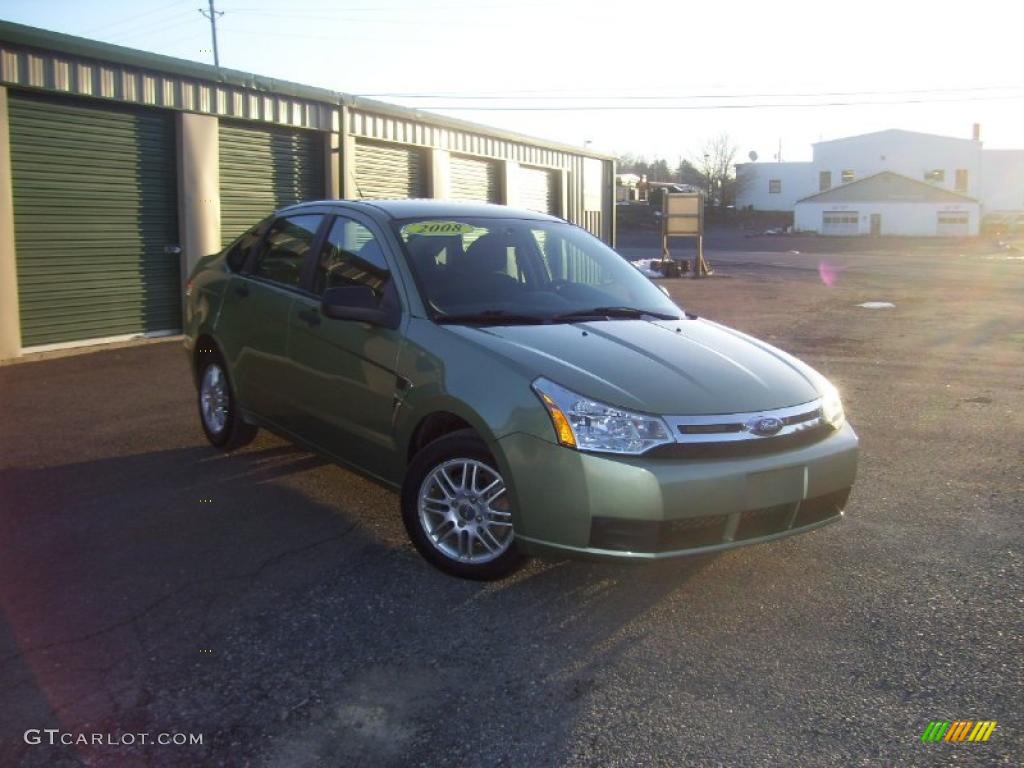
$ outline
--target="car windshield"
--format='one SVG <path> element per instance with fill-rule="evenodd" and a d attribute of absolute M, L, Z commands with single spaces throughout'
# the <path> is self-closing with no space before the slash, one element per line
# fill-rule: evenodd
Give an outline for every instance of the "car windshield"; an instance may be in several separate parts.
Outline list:
<path fill-rule="evenodd" d="M 550 322 L 615 318 L 679 318 L 683 312 L 655 284 L 603 243 L 580 228 L 561 222 L 499 218 L 457 218 L 402 220 L 394 224 L 424 300 L 435 322 Z"/>

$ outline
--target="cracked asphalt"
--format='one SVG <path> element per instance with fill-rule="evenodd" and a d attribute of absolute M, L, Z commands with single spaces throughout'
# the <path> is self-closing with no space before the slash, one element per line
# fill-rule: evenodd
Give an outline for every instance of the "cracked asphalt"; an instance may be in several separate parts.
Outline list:
<path fill-rule="evenodd" d="M 709 243 L 715 278 L 664 282 L 688 309 L 758 335 L 806 359 L 837 382 L 862 442 L 861 468 L 845 522 L 810 534 L 712 556 L 639 567 L 537 560 L 503 583 L 460 582 L 430 569 L 406 542 L 392 493 L 267 434 L 236 455 L 220 455 L 203 442 L 184 354 L 173 341 L 0 367 L 0 766 L 824 766 L 1019 766 L 1024 758 L 1024 555 L 1024 259 L 985 243 L 948 245 L 851 241 L 839 248 L 811 238 L 725 238 Z M 201 745 L 27 745 L 26 729 L 57 729 L 64 734 L 202 734 Z M 920 743 L 920 734 L 933 719 L 998 721 L 987 743 Z M 654 243 L 624 237 L 628 254 L 648 255 Z M 855 305 L 870 300 L 891 301 L 895 309 L 867 310 Z"/>

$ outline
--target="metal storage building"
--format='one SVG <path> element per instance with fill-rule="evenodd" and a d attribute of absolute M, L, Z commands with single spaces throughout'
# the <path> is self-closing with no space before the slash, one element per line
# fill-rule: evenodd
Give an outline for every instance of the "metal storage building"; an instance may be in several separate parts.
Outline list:
<path fill-rule="evenodd" d="M 282 206 L 307 199 L 425 197 L 501 203 L 549 212 L 584 227 L 607 242 L 614 242 L 614 161 L 611 156 L 384 103 L 0 21 L 0 359 L 49 348 L 177 332 L 181 325 L 182 280 L 199 257 L 220 249 L 259 218 Z"/>

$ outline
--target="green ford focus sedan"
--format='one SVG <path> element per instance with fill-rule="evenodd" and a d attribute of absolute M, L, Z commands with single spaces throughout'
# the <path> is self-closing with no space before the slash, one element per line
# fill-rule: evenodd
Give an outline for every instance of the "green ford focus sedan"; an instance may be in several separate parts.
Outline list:
<path fill-rule="evenodd" d="M 529 554 L 549 553 L 640 561 L 712 551 L 801 533 L 840 519 L 856 474 L 858 442 L 834 387 L 810 366 L 757 339 L 683 312 L 659 287 L 588 232 L 551 216 L 497 206 L 409 200 L 307 203 L 281 210 L 197 265 L 187 284 L 186 348 L 192 364 L 203 431 L 212 444 L 227 451 L 242 446 L 262 427 L 399 490 L 403 520 L 413 544 L 426 559 L 448 573 L 469 578 L 497 578 L 509 573 Z"/>

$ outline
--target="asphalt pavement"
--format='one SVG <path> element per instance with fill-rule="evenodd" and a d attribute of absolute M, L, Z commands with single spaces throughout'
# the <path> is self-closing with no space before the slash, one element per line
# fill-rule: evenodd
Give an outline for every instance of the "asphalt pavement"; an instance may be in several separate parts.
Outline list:
<path fill-rule="evenodd" d="M 758 239 L 710 246 L 715 278 L 664 282 L 689 310 L 748 331 L 803 357 L 837 382 L 862 443 L 860 472 L 844 522 L 806 535 L 711 556 L 638 567 L 537 559 L 509 580 L 486 584 L 458 581 L 429 568 L 405 540 L 394 494 L 267 434 L 234 455 L 220 455 L 203 441 L 184 353 L 175 341 L 0 367 L 0 766 L 744 766 L 1019 766 L 1024 758 L 1024 259 L 990 245 L 926 247 L 894 241 L 830 253 L 822 243 Z M 931 720 L 995 720 L 998 724 L 987 743 L 922 743 L 919 738 Z M 202 744 L 59 744 L 93 734 L 200 734 Z M 57 745 L 25 743 L 29 729 L 57 729 Z M 892 302 L 891 309 L 861 309 L 865 301 Z"/>

